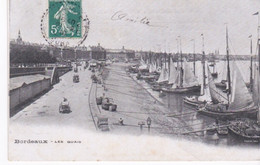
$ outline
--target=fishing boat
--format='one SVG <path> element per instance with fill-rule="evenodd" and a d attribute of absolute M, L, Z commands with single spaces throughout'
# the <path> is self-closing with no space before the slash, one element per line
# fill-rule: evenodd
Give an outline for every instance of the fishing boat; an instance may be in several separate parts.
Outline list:
<path fill-rule="evenodd" d="M 162 91 L 169 93 L 179 93 L 196 92 L 200 92 L 201 86 L 198 82 L 196 77 L 192 71 L 188 63 L 184 59 L 184 65 L 183 70 L 181 66 L 176 70 L 178 70 L 178 74 L 174 82 L 170 88 L 162 88 Z"/>
<path fill-rule="evenodd" d="M 175 80 L 172 81 L 174 82 L 170 87 L 166 87 L 162 88 L 162 91 L 168 93 L 187 93 L 200 92 L 201 86 L 198 82 L 197 78 L 186 60 L 182 58 L 182 52 L 181 43 L 181 39 L 180 41 L 180 60 L 178 56 L 177 67 L 177 76 L 175 76 Z M 180 66 L 179 64 L 180 61 Z"/>
<path fill-rule="evenodd" d="M 154 85 L 152 85 L 152 90 L 157 91 L 163 90 L 162 89 L 164 85 L 165 87 L 168 83 L 169 79 L 169 74 L 167 70 L 165 65 L 164 65 L 161 70 L 161 71 L 160 75 L 158 79 Z"/>
<path fill-rule="evenodd" d="M 245 142 L 255 143 L 259 143 L 260 141 L 260 125 L 256 121 L 247 119 L 236 119 L 238 120 L 231 121 L 228 127 L 229 131 L 240 139 L 244 141 Z"/>
<path fill-rule="evenodd" d="M 193 96 L 189 97 L 187 96 L 183 98 L 184 103 L 189 105 L 194 106 L 197 108 L 204 106 L 207 102 L 211 102 L 212 101 L 211 96 L 209 90 L 209 84 L 205 85 L 204 84 L 201 88 L 201 91 L 200 96 Z M 210 74 L 210 72 L 207 73 Z"/>
<path fill-rule="evenodd" d="M 149 66 L 149 73 L 153 74 L 154 73 L 156 72 L 156 64 L 155 63 L 151 63 Z"/>
<path fill-rule="evenodd" d="M 227 54 L 227 69 L 228 93 L 224 94 L 217 90 L 215 84 L 211 83 L 210 84 L 210 91 L 212 98 L 212 103 L 208 103 L 202 108 L 198 111 L 199 113 L 216 118 L 221 119 L 227 120 L 243 116 L 247 116 L 250 117 L 256 115 L 258 109 L 253 100 L 253 98 L 251 94 L 248 90 L 238 67 L 236 65 L 234 60 L 233 63 L 232 85 L 231 83 L 231 79 L 229 59 L 228 35 L 228 30 L 226 29 Z"/>
<path fill-rule="evenodd" d="M 170 57 L 169 62 L 169 74 L 168 72 L 169 76 L 168 83 L 170 85 L 174 84 L 177 78 L 178 74 L 177 70 L 174 64 L 172 59 Z"/>
<path fill-rule="evenodd" d="M 145 61 L 141 58 L 140 65 L 138 68 L 139 72 L 144 73 L 145 72 L 149 72 L 149 70 L 148 66 Z"/>
<path fill-rule="evenodd" d="M 252 91 L 254 104 L 258 107 L 257 108 L 258 113 L 255 115 L 256 119 L 257 120 L 247 119 L 248 118 L 241 119 L 237 119 L 233 121 L 231 121 L 229 127 L 228 127 L 230 131 L 238 137 L 245 142 L 256 143 L 260 143 L 260 67 L 260 38 L 258 37 L 257 45 L 258 49 L 258 67 L 256 64 L 254 68 L 255 73 L 254 76 L 252 86 Z M 252 70 L 252 66 L 251 64 L 251 68 Z"/>
<path fill-rule="evenodd" d="M 201 64 L 202 64 L 203 72 L 202 77 L 203 81 L 202 86 L 200 92 L 200 96 L 185 96 L 183 99 L 184 103 L 188 105 L 193 106 L 197 108 L 198 108 L 205 105 L 206 103 L 211 101 L 211 98 L 209 92 L 209 88 L 207 84 L 206 86 L 206 80 L 205 63 L 205 53 L 203 49 L 202 55 L 203 53 L 203 58 Z M 193 63 L 194 69 L 194 76 L 195 74 L 195 56 L 194 59 L 194 65 Z M 204 38 L 201 39 L 203 40 L 203 48 L 204 46 Z M 208 73 L 209 74 L 210 74 L 209 70 Z M 201 36 L 203 37 L 203 35 Z"/>
<path fill-rule="evenodd" d="M 150 63 L 149 66 L 149 74 L 142 76 L 141 76 L 147 83 L 155 85 L 153 84 L 158 80 L 159 76 L 159 75 L 156 71 L 157 67 L 156 69 L 156 64 L 154 63 Z"/>
<path fill-rule="evenodd" d="M 236 66 L 237 71 L 234 71 L 234 75 L 233 79 L 231 96 L 226 98 L 225 93 L 223 93 L 215 87 L 211 87 L 216 84 L 211 84 L 210 87 L 210 91 L 213 102 L 212 103 L 208 103 L 201 109 L 198 111 L 202 114 L 216 118 L 230 119 L 242 116 L 253 116 L 257 113 L 257 108 L 254 103 L 253 100 L 252 96 L 249 92 L 244 82 L 240 72 Z"/>
<path fill-rule="evenodd" d="M 204 95 L 201 96 L 184 97 L 183 99 L 184 103 L 189 105 L 192 106 L 197 107 L 195 108 L 200 107 L 206 104 L 208 102 L 205 100 L 209 98 L 202 99 L 202 98 Z"/>

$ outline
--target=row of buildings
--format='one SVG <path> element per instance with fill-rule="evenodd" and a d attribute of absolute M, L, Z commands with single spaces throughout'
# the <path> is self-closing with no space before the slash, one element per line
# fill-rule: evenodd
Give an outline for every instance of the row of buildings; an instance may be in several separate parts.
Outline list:
<path fill-rule="evenodd" d="M 52 58 L 56 58 L 58 62 L 59 61 L 74 61 L 75 59 L 86 60 L 94 59 L 97 60 L 113 59 L 115 58 L 121 61 L 123 61 L 135 58 L 135 50 L 125 49 L 124 46 L 120 49 L 106 49 L 100 45 L 100 43 L 99 42 L 97 46 L 91 46 L 85 47 L 87 46 L 77 47 L 75 50 L 75 47 L 70 47 L 65 45 L 62 49 L 57 47 L 49 46 L 45 44 L 40 44 L 27 42 L 23 41 L 20 31 L 19 30 L 17 39 L 11 40 L 10 43 L 10 63 L 17 63 L 21 62 L 23 58 L 21 57 L 26 57 L 27 61 L 30 55 L 30 51 L 31 49 L 34 54 L 42 54 L 47 55 Z M 35 58 L 35 56 L 31 58 Z"/>
<path fill-rule="evenodd" d="M 144 51 L 135 51 L 130 49 L 126 49 L 123 45 L 121 49 L 107 49 L 101 46 L 99 42 L 97 46 L 87 46 L 89 47 L 84 46 L 75 48 L 75 47 L 64 46 L 61 50 L 61 48 L 49 46 L 45 44 L 38 44 L 34 43 L 24 42 L 19 31 L 17 39 L 10 41 L 10 64 L 22 63 L 24 60 L 24 63 L 38 63 L 40 62 L 45 63 L 56 61 L 67 61 L 84 60 L 88 60 L 93 59 L 97 60 L 116 59 L 119 61 L 127 61 L 135 58 L 139 58 L 142 56 L 144 60 L 161 57 L 162 58 L 170 55 L 174 58 L 177 57 L 176 54 L 157 53 Z M 214 54 L 210 55 L 206 55 L 206 59 L 211 60 L 216 60 L 214 59 L 223 60 L 226 58 L 225 55 Z M 183 54 L 181 55 L 189 61 L 194 61 L 194 54 Z M 202 54 L 196 54 L 196 60 L 202 60 Z M 242 60 L 248 60 L 247 56 L 236 56 L 236 58 L 240 58 Z"/>

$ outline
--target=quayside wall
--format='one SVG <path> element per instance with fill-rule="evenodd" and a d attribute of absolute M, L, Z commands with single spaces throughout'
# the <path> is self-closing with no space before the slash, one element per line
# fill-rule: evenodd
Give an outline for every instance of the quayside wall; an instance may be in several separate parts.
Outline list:
<path fill-rule="evenodd" d="M 10 80 L 9 91 L 10 115 L 11 117 L 19 111 L 23 105 L 25 105 L 31 102 L 36 98 L 41 95 L 50 90 L 54 84 L 59 83 L 59 77 L 72 70 L 72 67 L 60 66 L 48 66 L 46 67 L 36 67 L 18 68 L 12 67 L 14 68 L 10 68 Z"/>
<path fill-rule="evenodd" d="M 44 77 L 43 79 L 32 82 L 28 84 L 26 83 L 24 83 L 19 87 L 12 89 L 9 91 L 10 101 L 10 114 L 12 114 L 15 109 L 16 108 L 21 105 L 22 105 L 39 95 L 51 89 L 51 79 L 49 78 Z"/>

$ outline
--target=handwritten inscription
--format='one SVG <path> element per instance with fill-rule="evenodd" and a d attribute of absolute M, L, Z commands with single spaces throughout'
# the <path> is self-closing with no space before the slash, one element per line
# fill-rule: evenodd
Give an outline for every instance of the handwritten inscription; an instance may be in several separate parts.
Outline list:
<path fill-rule="evenodd" d="M 122 11 L 118 11 L 116 12 L 112 15 L 111 20 L 115 21 L 120 20 L 121 20 L 134 23 L 140 23 L 146 25 L 151 26 L 150 24 L 150 20 L 146 17 L 140 17 L 142 18 L 137 17 L 133 17 L 135 18 L 129 16 L 128 14 Z"/>

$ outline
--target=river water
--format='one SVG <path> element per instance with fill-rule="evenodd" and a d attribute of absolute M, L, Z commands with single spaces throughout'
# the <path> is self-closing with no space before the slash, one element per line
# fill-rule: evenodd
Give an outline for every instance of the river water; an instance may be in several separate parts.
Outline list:
<path fill-rule="evenodd" d="M 138 110 L 141 114 L 136 113 L 132 118 L 141 117 L 145 111 L 146 115 L 144 119 L 148 116 L 152 118 L 152 123 L 158 128 L 155 133 L 165 136 L 170 136 L 174 138 L 186 138 L 216 145 L 226 145 L 235 146 L 242 145 L 259 146 L 255 144 L 244 144 L 237 138 L 234 135 L 220 136 L 215 133 L 211 134 L 206 133 L 205 131 L 193 133 L 186 135 L 181 135 L 184 133 L 205 129 L 214 124 L 215 123 L 215 119 L 202 115 L 197 114 L 195 108 L 185 104 L 183 101 L 183 97 L 188 96 L 181 94 L 167 94 L 163 97 L 159 97 L 159 92 L 153 91 L 149 85 L 145 81 L 136 79 L 134 74 L 130 74 L 129 78 L 127 78 L 126 69 L 128 65 L 124 63 L 115 63 L 107 67 L 109 73 L 105 81 L 109 84 L 116 84 L 113 86 L 107 86 L 108 90 L 107 94 L 114 98 L 114 100 L 118 102 L 120 110 L 127 109 L 133 109 Z M 238 61 L 237 64 L 239 67 L 245 81 L 248 82 L 250 73 L 249 67 L 250 63 L 249 61 Z M 196 74 L 200 83 L 202 83 L 202 71 L 201 62 L 196 62 Z M 219 74 L 219 81 L 221 78 L 221 73 L 225 65 L 226 64 L 222 61 L 216 63 L 216 70 Z M 134 99 L 129 96 L 129 90 L 133 96 L 138 96 L 138 99 Z M 120 104 L 120 100 L 124 100 L 124 104 Z M 173 117 L 169 117 L 169 115 L 176 115 Z M 127 106 L 123 105 L 127 102 Z M 191 67 L 194 64 L 190 63 Z M 121 92 L 115 92 L 116 90 Z"/>

